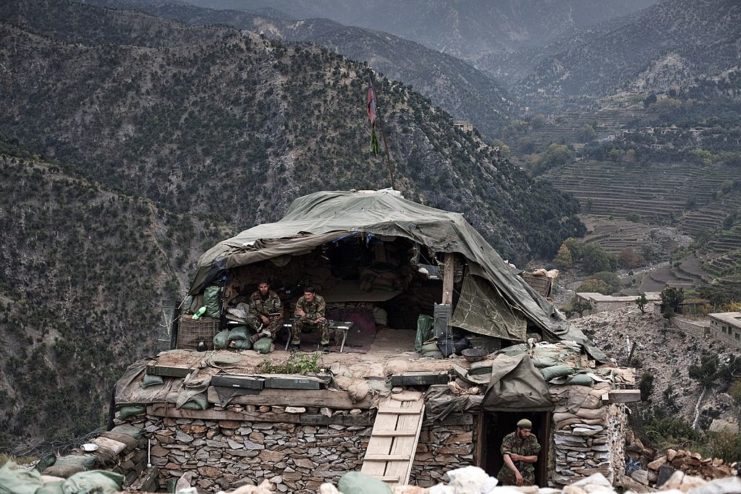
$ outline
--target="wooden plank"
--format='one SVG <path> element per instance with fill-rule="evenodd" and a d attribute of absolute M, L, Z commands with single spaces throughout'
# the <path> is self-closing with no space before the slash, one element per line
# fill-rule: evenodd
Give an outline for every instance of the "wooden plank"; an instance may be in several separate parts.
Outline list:
<path fill-rule="evenodd" d="M 415 409 L 395 409 L 387 407 L 379 409 L 377 413 L 382 414 L 389 414 L 406 415 L 404 414 L 412 415 L 416 415 L 420 412 Z"/>
<path fill-rule="evenodd" d="M 225 410 L 217 410 L 213 409 L 201 410 L 194 410 L 178 409 L 172 404 L 165 404 L 159 403 L 147 406 L 147 415 L 163 417 L 196 419 L 205 420 L 228 420 L 239 421 L 272 422 L 301 423 L 300 414 L 294 414 L 270 412 L 236 412 Z"/>
<path fill-rule="evenodd" d="M 404 415 L 400 416 L 397 429 L 405 431 L 413 431 L 412 435 L 395 438 L 391 453 L 406 455 L 410 458 L 405 461 L 399 461 L 393 460 L 388 463 L 386 470 L 386 475 L 391 476 L 397 476 L 400 478 L 399 482 L 405 484 L 408 482 L 420 432 L 424 407 L 424 402 L 421 398 L 415 402 L 402 402 L 401 407 L 407 411 L 412 410 L 418 413 L 414 415 Z"/>
<path fill-rule="evenodd" d="M 409 436 L 414 435 L 414 431 L 405 431 L 392 430 L 388 431 L 372 431 L 373 436 L 380 437 L 392 437 Z"/>
<path fill-rule="evenodd" d="M 613 390 L 609 391 L 608 396 L 609 402 L 616 403 L 624 403 L 637 402 L 641 401 L 641 394 L 639 389 L 624 389 L 622 390 Z"/>
<path fill-rule="evenodd" d="M 452 304 L 453 300 L 455 265 L 455 253 L 446 253 L 444 261 L 443 278 L 443 283 L 442 304 Z"/>
<path fill-rule="evenodd" d="M 364 461 L 384 461 L 382 462 L 391 461 L 402 461 L 406 462 L 410 459 L 410 455 L 396 454 L 366 454 Z"/>
<path fill-rule="evenodd" d="M 328 389 L 312 390 L 290 390 L 264 389 L 254 394 L 247 394 L 233 397 L 229 404 L 252 405 L 264 405 L 310 407 L 315 406 L 336 409 L 370 409 L 372 402 L 369 397 L 354 403 L 347 392 Z M 212 385 L 207 391 L 208 402 L 216 404 L 221 403 L 216 389 Z"/>
<path fill-rule="evenodd" d="M 393 438 L 389 437 L 374 437 L 371 435 L 366 451 L 366 457 L 376 455 L 388 455 L 391 449 Z M 398 419 L 398 416 L 394 414 L 377 414 L 374 425 L 374 429 L 385 430 L 395 430 Z M 361 472 L 365 474 L 377 477 L 381 477 L 385 476 L 386 470 L 386 461 L 377 462 L 373 461 L 366 462 L 364 461 L 361 467 Z"/>

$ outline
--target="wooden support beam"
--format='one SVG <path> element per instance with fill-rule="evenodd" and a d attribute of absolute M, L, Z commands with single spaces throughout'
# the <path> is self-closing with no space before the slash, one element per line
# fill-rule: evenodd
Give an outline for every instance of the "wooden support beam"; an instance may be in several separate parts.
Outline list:
<path fill-rule="evenodd" d="M 452 304 L 453 300 L 454 279 L 455 269 L 455 253 L 446 253 L 444 261 L 443 280 L 442 304 Z"/>
<path fill-rule="evenodd" d="M 259 406 L 264 405 L 305 407 L 327 407 L 331 409 L 369 409 L 372 403 L 368 397 L 361 401 L 354 403 L 347 392 L 328 389 L 314 390 L 263 389 L 256 394 L 247 394 L 233 397 L 229 402 L 230 404 L 251 405 Z M 207 398 L 210 403 L 220 404 L 219 396 L 214 386 L 210 386 L 207 391 Z"/>

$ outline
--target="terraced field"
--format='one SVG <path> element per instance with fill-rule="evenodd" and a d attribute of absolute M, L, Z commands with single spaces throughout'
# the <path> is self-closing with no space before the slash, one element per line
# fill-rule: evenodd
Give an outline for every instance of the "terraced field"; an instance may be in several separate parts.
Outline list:
<path fill-rule="evenodd" d="M 645 222 L 665 224 L 681 217 L 686 209 L 701 207 L 715 202 L 715 196 L 725 181 L 736 179 L 737 171 L 729 167 L 701 167 L 695 164 L 682 164 L 640 165 L 618 162 L 577 161 L 548 173 L 541 178 L 547 180 L 560 190 L 572 193 L 581 203 L 583 211 L 596 215 L 625 217 L 635 215 Z M 697 221 L 698 226 L 709 218 L 699 215 Z M 720 205 L 718 210 L 724 210 L 726 205 Z M 726 216 L 721 213 L 720 222 Z"/>

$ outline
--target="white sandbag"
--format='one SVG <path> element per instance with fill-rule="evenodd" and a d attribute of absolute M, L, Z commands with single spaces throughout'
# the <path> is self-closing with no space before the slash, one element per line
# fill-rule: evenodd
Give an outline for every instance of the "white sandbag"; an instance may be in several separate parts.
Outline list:
<path fill-rule="evenodd" d="M 469 466 L 449 471 L 446 473 L 450 479 L 449 486 L 454 488 L 456 493 L 465 493 L 488 494 L 493 491 L 499 481 L 495 478 L 489 476 L 483 469 L 473 466 Z"/>

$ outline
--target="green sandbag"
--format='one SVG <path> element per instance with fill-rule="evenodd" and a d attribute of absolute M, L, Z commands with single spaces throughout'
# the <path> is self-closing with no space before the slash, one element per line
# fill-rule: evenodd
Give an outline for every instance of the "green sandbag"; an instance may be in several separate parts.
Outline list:
<path fill-rule="evenodd" d="M 147 388 L 149 387 L 163 385 L 165 380 L 160 376 L 145 374 L 141 386 L 143 388 Z"/>
<path fill-rule="evenodd" d="M 62 492 L 65 494 L 113 494 L 121 490 L 124 480 L 124 476 L 120 474 L 113 472 L 98 470 L 78 473 L 72 476 L 62 483 Z"/>
<path fill-rule="evenodd" d="M 55 482 L 50 482 L 43 485 L 40 489 L 36 490 L 35 494 L 64 494 L 63 486 L 64 482 L 62 481 Z"/>
<path fill-rule="evenodd" d="M 574 371 L 574 369 L 568 366 L 564 365 L 556 365 L 552 366 L 540 369 L 540 370 L 546 382 L 556 377 L 571 375 Z"/>
<path fill-rule="evenodd" d="M 192 396 L 185 404 L 183 404 L 180 408 L 184 409 L 195 410 L 204 410 L 208 408 L 208 403 L 206 395 L 202 393 Z"/>
<path fill-rule="evenodd" d="M 432 352 L 439 352 L 436 341 L 431 343 L 428 343 L 423 345 L 419 351 L 419 353 L 423 353 L 421 354 Z"/>
<path fill-rule="evenodd" d="M 239 350 L 248 350 L 252 348 L 252 344 L 249 339 L 239 339 L 241 340 L 236 340 L 230 341 L 229 346 L 229 348 Z"/>
<path fill-rule="evenodd" d="M 568 379 L 566 384 L 572 385 L 593 386 L 594 380 L 589 375 L 583 373 L 575 374 Z"/>
<path fill-rule="evenodd" d="M 438 359 L 444 359 L 444 355 L 438 350 L 434 350 L 436 351 L 430 351 L 422 353 L 423 358 L 424 357 Z"/>
<path fill-rule="evenodd" d="M 224 330 L 219 332 L 215 335 L 213 339 L 214 349 L 220 350 L 226 349 L 229 341 L 229 330 Z"/>
<path fill-rule="evenodd" d="M 359 472 L 348 472 L 341 476 L 337 487 L 339 491 L 344 493 L 361 494 L 392 494 L 390 488 L 382 481 Z"/>
<path fill-rule="evenodd" d="M 145 407 L 142 405 L 126 405 L 119 408 L 119 419 L 123 420 L 130 417 L 142 414 L 145 412 Z"/>
<path fill-rule="evenodd" d="M 20 467 L 12 461 L 7 461 L 0 469 L 0 494 L 34 494 L 43 484 L 40 473 L 34 469 L 27 469 Z"/>
<path fill-rule="evenodd" d="M 537 355 L 532 358 L 533 365 L 537 368 L 544 368 L 551 367 L 559 365 L 559 361 L 553 357 L 547 356 L 537 356 Z"/>
<path fill-rule="evenodd" d="M 418 316 L 417 325 L 417 329 L 415 341 L 415 351 L 420 352 L 425 341 L 427 341 L 432 335 L 432 330 L 434 322 L 434 318 L 428 315 L 422 314 Z"/>
<path fill-rule="evenodd" d="M 253 349 L 259 353 L 264 354 L 271 353 L 273 346 L 273 342 L 271 338 L 267 337 L 261 338 L 253 344 Z"/>
<path fill-rule="evenodd" d="M 220 287 L 215 285 L 207 286 L 204 291 L 203 304 L 206 308 L 206 316 L 217 319 L 221 317 L 220 291 Z"/>
<path fill-rule="evenodd" d="M 245 340 L 249 338 L 250 334 L 249 329 L 245 326 L 238 326 L 233 328 L 229 331 L 228 338 L 229 341 L 241 340 Z"/>

